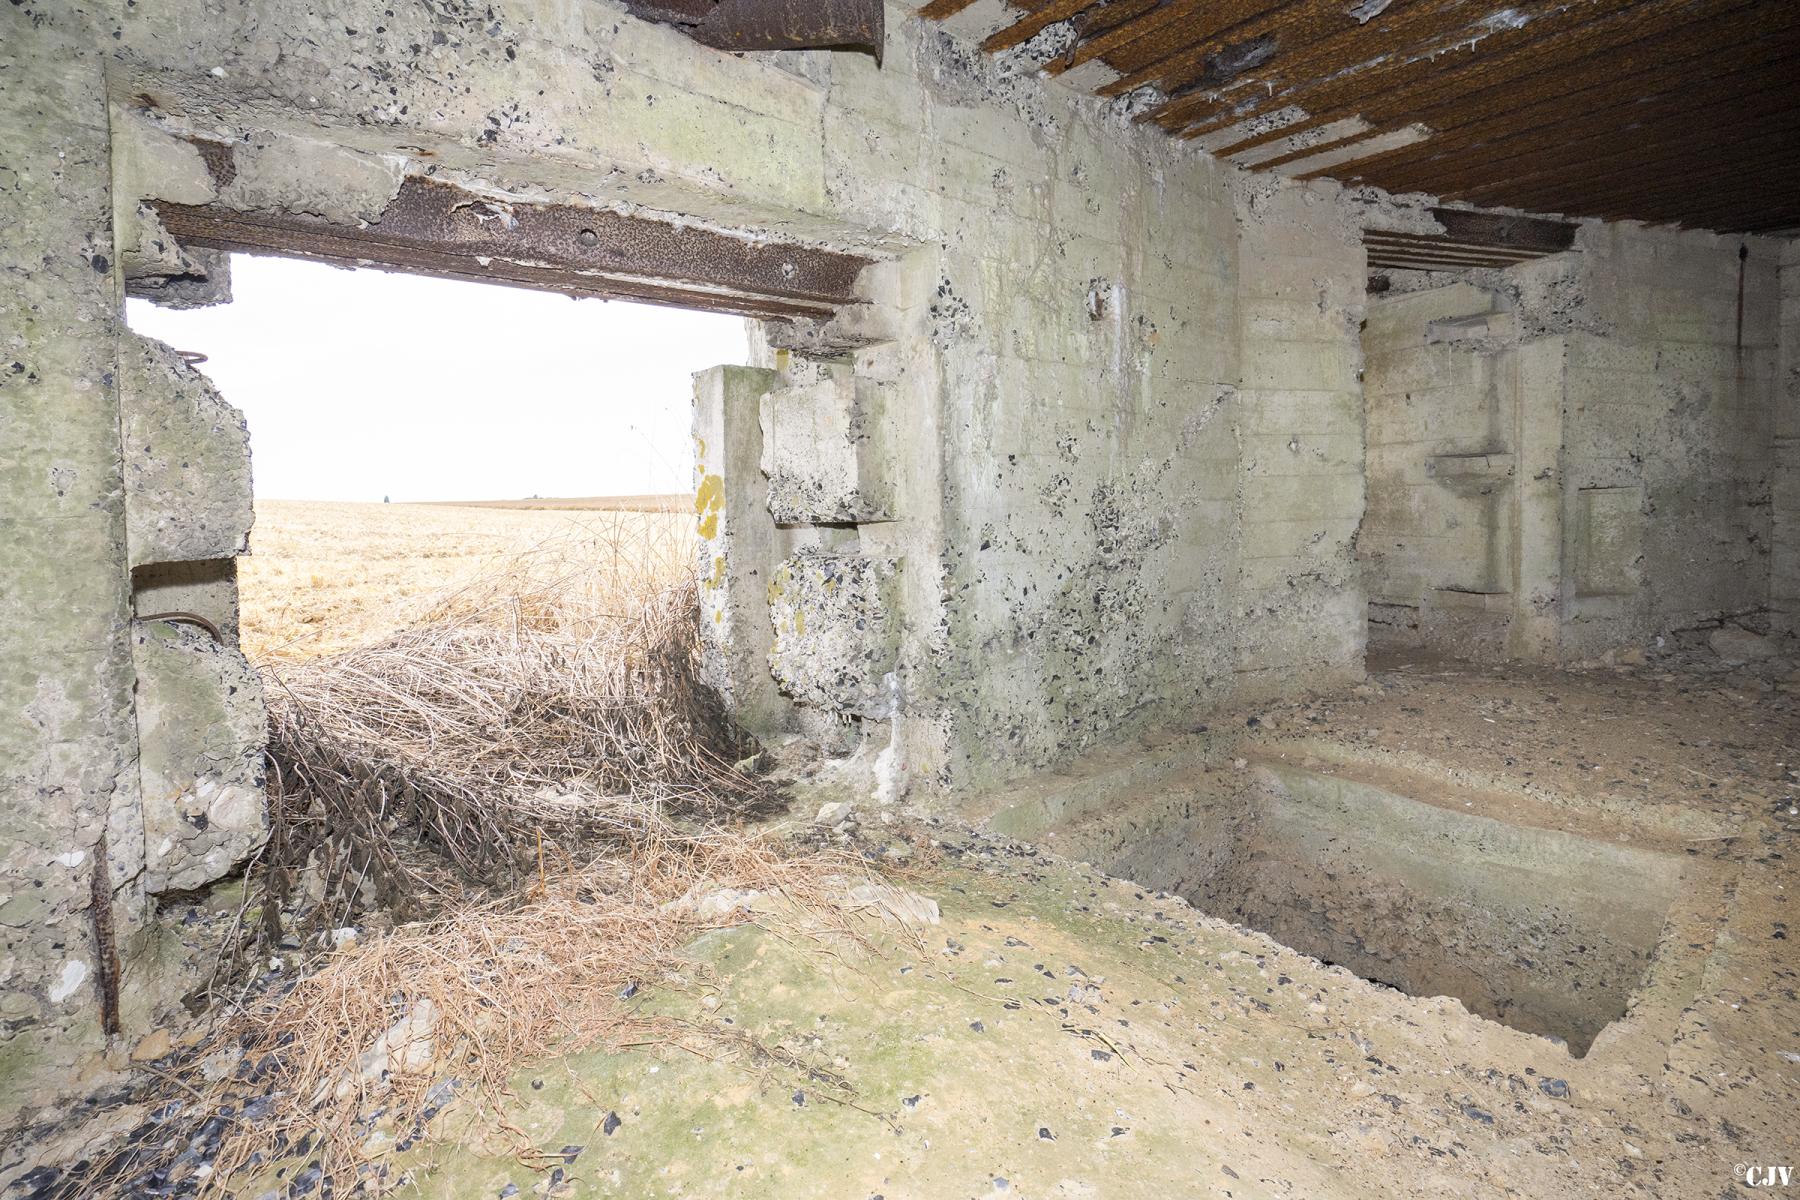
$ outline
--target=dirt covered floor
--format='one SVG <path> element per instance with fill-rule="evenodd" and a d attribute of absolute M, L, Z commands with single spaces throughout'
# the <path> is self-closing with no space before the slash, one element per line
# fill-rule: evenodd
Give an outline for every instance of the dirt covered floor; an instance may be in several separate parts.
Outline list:
<path fill-rule="evenodd" d="M 522 1075 L 506 1118 L 446 1111 L 437 1147 L 420 1154 L 417 1195 L 440 1196 L 990 1197 L 1747 1196 L 1746 1169 L 1800 1162 L 1800 965 L 1792 939 L 1800 699 L 1768 672 L 1658 666 L 1573 673 L 1400 662 L 1348 693 L 1240 713 L 1019 789 L 998 801 L 991 824 L 1004 827 L 1025 811 L 1062 811 L 1033 845 L 938 821 L 915 826 L 860 814 L 828 834 L 929 864 L 910 882 L 941 904 L 941 922 L 913 935 L 889 928 L 875 954 L 797 942 L 751 923 L 696 945 L 686 988 L 644 993 L 640 1003 L 742 1047 L 716 1055 L 637 1049 L 544 1064 Z M 1627 841 L 1696 863 L 1627 1012 L 1579 1059 L 1558 1043 L 1469 1015 L 1456 999 L 1409 997 L 1049 850 L 1080 845 L 1079 799 L 1121 772 L 1146 789 L 1145 752 L 1223 779 L 1284 758 L 1427 775 L 1499 807 L 1506 821 Z M 519 1139 L 547 1157 L 521 1167 Z"/>
<path fill-rule="evenodd" d="M 1720 668 L 1693 655 L 1646 666 L 1565 672 L 1413 661 L 1379 664 L 1366 683 L 1338 694 L 1205 717 L 1186 731 L 1120 748 L 992 798 L 976 829 L 956 818 L 859 808 L 810 821 L 825 785 L 804 785 L 795 810 L 804 841 L 850 845 L 898 867 L 900 884 L 936 901 L 935 921 L 870 920 L 868 946 L 812 933 L 784 918 L 779 895 L 720 895 L 721 926 L 691 946 L 674 983 L 626 990 L 630 1006 L 672 1035 L 526 1066 L 500 1111 L 476 1104 L 449 1079 L 422 1127 L 372 1139 L 370 1152 L 416 1197 L 1050 1198 L 1285 1197 L 1753 1197 L 1745 1172 L 1800 1165 L 1800 960 L 1794 952 L 1800 703 L 1782 663 Z M 1587 1049 L 1471 1014 L 1460 1000 L 1382 987 L 1163 892 L 1089 866 L 1182 840 L 1164 818 L 1174 796 L 1211 798 L 1303 769 L 1363 787 L 1373 781 L 1460 820 L 1497 821 L 1517 835 L 1494 845 L 1534 853 L 1567 837 L 1655 863 L 1655 877 L 1587 878 L 1554 855 L 1529 859 L 1545 891 L 1584 889 L 1635 910 L 1653 893 L 1660 917 L 1619 1005 Z M 308 1194 L 317 1181 L 297 1159 L 259 1178 L 245 1196 Z M 1445 962 L 1494 952 L 1478 938 L 1440 946 Z M 102 1104 L 101 1123 L 124 1133 L 145 1115 Z M 1560 945 L 1575 969 L 1588 944 Z"/>

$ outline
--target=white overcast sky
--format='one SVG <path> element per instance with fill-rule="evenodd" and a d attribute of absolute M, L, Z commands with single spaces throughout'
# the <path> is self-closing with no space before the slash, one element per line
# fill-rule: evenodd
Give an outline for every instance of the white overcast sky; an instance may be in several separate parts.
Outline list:
<path fill-rule="evenodd" d="M 250 428 L 255 492 L 262 498 L 395 501 L 678 493 L 692 488 L 691 375 L 708 367 L 747 359 L 746 324 L 742 318 L 367 270 L 349 271 L 306 261 L 234 255 L 231 304 L 195 310 L 166 310 L 140 300 L 129 301 L 129 323 L 140 333 L 209 357 L 200 368 L 246 416 Z"/>

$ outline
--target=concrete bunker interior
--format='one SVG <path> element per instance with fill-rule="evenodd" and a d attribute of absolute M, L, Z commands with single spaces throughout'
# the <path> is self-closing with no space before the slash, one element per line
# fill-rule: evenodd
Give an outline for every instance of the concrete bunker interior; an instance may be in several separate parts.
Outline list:
<path fill-rule="evenodd" d="M 0 780 L 1 1191 L 24 1196 L 197 1193 L 217 1171 L 245 1194 L 586 1195 L 1750 1195 L 1764 1164 L 1790 1164 L 1800 1081 L 1790 928 L 1800 780 L 1800 212 L 1792 189 L 1797 11 L 1779 3 L 1402 4 L 956 1 L 797 7 L 562 0 L 318 5 L 19 1 L 0 18 L 0 195 L 8 289 L 0 289 Z M 231 926 L 270 839 L 268 689 L 233 643 L 252 467 L 227 396 L 121 318 L 126 295 L 177 305 L 224 301 L 233 250 L 706 308 L 756 320 L 751 362 L 695 378 L 694 663 L 733 750 L 718 772 L 779 793 L 786 816 L 754 828 L 791 856 L 826 855 L 814 892 L 706 874 L 643 906 L 691 935 L 605 989 L 564 1027 L 685 1029 L 696 1044 L 560 1043 L 483 1089 L 443 1007 L 402 979 L 335 1053 L 356 1075 L 305 1082 L 240 1023 L 408 936 L 282 941 L 283 908 L 240 1010 L 184 1011 L 209 963 L 176 928 L 201 908 Z M 358 1136 L 291 1138 L 240 1175 L 218 1152 L 258 1122 L 306 1122 L 314 1096 Z M 517 912 L 568 883 L 532 863 Z M 633 884 L 630 856 L 609 862 L 608 888 Z M 146 618 L 179 609 L 221 630 Z"/>

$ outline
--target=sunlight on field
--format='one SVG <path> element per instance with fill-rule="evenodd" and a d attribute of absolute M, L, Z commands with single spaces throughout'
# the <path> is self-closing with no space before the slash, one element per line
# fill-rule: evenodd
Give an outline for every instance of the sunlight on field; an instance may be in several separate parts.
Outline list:
<path fill-rule="evenodd" d="M 250 555 L 240 559 L 241 642 L 251 660 L 307 658 L 365 643 L 404 627 L 412 615 L 451 588 L 466 584 L 544 543 L 580 539 L 596 554 L 615 559 L 620 570 L 678 571 L 691 561 L 692 512 L 528 511 L 492 507 L 263 500 L 257 503 Z"/>

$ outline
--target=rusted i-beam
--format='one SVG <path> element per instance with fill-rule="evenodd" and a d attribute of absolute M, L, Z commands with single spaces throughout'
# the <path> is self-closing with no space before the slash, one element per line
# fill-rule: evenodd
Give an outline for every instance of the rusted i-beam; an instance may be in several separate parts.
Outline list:
<path fill-rule="evenodd" d="M 697 227 L 584 207 L 493 199 L 441 182 L 416 177 L 407 179 L 378 220 L 363 226 L 342 225 L 295 213 L 244 212 L 217 206 L 156 205 L 159 218 L 178 240 L 200 246 L 301 257 L 447 277 L 502 283 L 573 295 L 626 299 L 761 317 L 827 317 L 856 301 L 855 281 L 868 259 L 835 251 L 733 235 Z"/>

